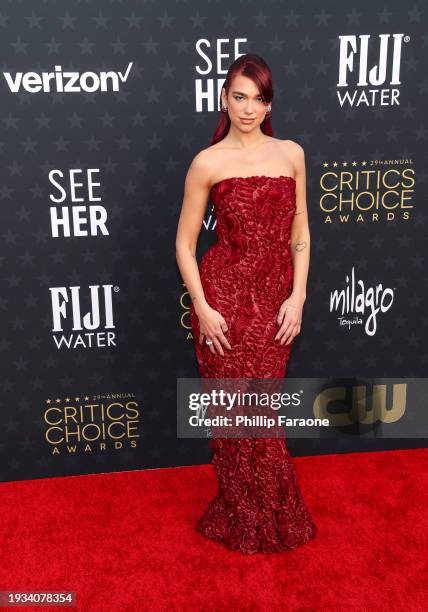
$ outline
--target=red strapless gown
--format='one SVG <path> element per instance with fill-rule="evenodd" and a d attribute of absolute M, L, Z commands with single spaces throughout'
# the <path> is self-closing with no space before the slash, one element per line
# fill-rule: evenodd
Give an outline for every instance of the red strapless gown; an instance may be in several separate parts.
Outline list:
<path fill-rule="evenodd" d="M 199 345 L 199 322 L 192 303 L 189 311 L 197 360 L 201 376 L 209 378 L 284 378 L 292 344 L 286 345 L 273 340 L 278 330 L 276 319 L 280 305 L 291 294 L 293 274 L 290 246 L 291 226 L 296 207 L 295 180 L 287 176 L 272 177 L 256 176 L 226 178 L 212 186 L 211 197 L 215 209 L 217 240 L 202 257 L 199 268 L 202 285 L 208 303 L 222 314 L 228 325 L 227 337 L 233 350 L 224 349 L 224 356 L 213 354 L 205 343 Z M 316 527 L 302 497 L 293 463 L 284 438 L 213 438 L 209 440 L 213 451 L 212 462 L 218 481 L 218 491 L 197 523 L 197 529 L 207 537 L 223 543 L 227 548 L 245 553 L 277 552 L 295 548 L 316 536 Z"/>

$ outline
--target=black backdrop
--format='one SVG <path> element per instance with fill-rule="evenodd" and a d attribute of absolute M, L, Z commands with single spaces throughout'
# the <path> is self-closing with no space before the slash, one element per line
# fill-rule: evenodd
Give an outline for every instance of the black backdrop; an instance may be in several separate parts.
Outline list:
<path fill-rule="evenodd" d="M 186 170 L 195 153 L 208 145 L 217 121 L 219 87 L 231 62 L 241 53 L 256 52 L 266 59 L 273 71 L 275 92 L 272 119 L 275 137 L 295 140 L 305 148 L 312 257 L 302 332 L 295 344 L 288 370 L 289 377 L 424 377 L 428 359 L 425 343 L 427 284 L 425 253 L 427 104 L 425 12 L 423 4 L 359 2 L 357 6 L 341 2 L 195 2 L 23 2 L 3 3 L 0 18 L 2 59 L 1 78 L 1 297 L 1 475 L 3 481 L 204 463 L 211 459 L 207 440 L 176 439 L 176 378 L 198 376 L 188 318 L 189 301 L 175 261 L 175 236 Z M 366 325 L 369 309 L 355 321 L 356 311 L 343 314 L 353 325 L 340 325 L 340 313 L 329 305 L 332 292 L 342 290 L 353 273 L 370 291 L 381 284 L 390 307 L 377 315 L 374 335 Z M 425 446 L 424 432 L 414 439 L 365 439 L 356 433 L 327 440 L 289 440 L 294 455 Z M 214 239 L 215 221 L 209 204 L 198 248 L 199 256 Z M 335 208 L 341 193 L 344 217 Z M 376 208 L 378 196 L 384 204 Z"/>

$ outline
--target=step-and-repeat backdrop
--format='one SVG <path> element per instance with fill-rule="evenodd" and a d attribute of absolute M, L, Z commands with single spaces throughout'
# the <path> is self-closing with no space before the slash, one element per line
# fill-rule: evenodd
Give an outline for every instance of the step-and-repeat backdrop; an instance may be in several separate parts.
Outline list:
<path fill-rule="evenodd" d="M 344 2 L 209 2 L 52 2 L 36 3 L 27 0 L 5 3 L 0 10 L 1 48 L 1 284 L 1 365 L 0 452 L 2 481 L 206 463 L 211 459 L 207 439 L 181 439 L 177 434 L 177 379 L 198 376 L 189 319 L 189 299 L 175 260 L 175 237 L 188 165 L 199 150 L 208 146 L 218 120 L 220 89 L 232 60 L 247 52 L 259 53 L 268 63 L 274 75 L 273 136 L 298 142 L 305 149 L 312 258 L 302 330 L 294 345 L 288 376 L 333 378 L 336 384 L 388 379 L 387 409 L 394 407 L 394 382 L 424 377 L 427 369 L 426 155 L 427 147 L 426 107 L 428 98 L 424 4 L 392 2 L 382 8 L 366 0 L 355 5 Z M 427 406 L 409 401 L 401 406 L 415 421 L 414 436 L 379 437 L 362 433 L 359 423 L 326 439 L 291 439 L 288 446 L 295 455 L 426 446 L 425 434 L 416 422 Z M 198 245 L 198 258 L 215 239 L 215 215 L 209 202 Z"/>

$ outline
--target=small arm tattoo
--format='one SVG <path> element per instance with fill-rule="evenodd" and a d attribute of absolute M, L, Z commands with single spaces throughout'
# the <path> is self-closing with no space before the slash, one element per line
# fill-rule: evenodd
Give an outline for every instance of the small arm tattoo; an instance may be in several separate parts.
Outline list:
<path fill-rule="evenodd" d="M 303 210 L 299 211 L 301 212 L 295 212 L 295 215 L 301 214 L 305 211 Z"/>
<path fill-rule="evenodd" d="M 305 242 L 295 243 L 294 249 L 297 251 L 301 251 L 305 249 L 307 245 L 307 243 Z"/>

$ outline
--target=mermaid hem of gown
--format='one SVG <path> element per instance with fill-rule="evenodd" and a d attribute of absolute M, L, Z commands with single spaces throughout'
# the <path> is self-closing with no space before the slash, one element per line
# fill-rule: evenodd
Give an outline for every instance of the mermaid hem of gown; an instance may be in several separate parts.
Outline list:
<path fill-rule="evenodd" d="M 211 446 L 213 453 L 213 467 L 219 484 L 217 494 L 209 503 L 205 511 L 196 524 L 198 531 L 213 540 L 221 542 L 228 548 L 250 554 L 258 552 L 279 552 L 294 549 L 315 537 L 317 529 L 303 497 L 292 457 L 286 446 L 284 439 L 271 440 L 267 439 L 245 439 L 235 440 L 211 439 Z"/>
<path fill-rule="evenodd" d="M 197 530 L 206 537 L 221 543 L 228 549 L 246 554 L 282 552 L 294 549 L 306 543 L 315 537 L 317 532 L 316 526 L 309 514 L 304 522 L 299 521 L 296 525 L 296 530 L 292 530 L 294 523 L 287 519 L 279 512 L 272 514 L 269 524 L 274 526 L 275 536 L 269 538 L 263 530 L 257 530 L 256 526 L 249 521 L 245 522 L 235 520 L 227 514 L 224 504 L 216 497 L 209 504 L 204 514 L 196 523 Z M 270 526 L 267 531 L 273 531 Z M 284 520 L 281 522 L 281 515 Z"/>

